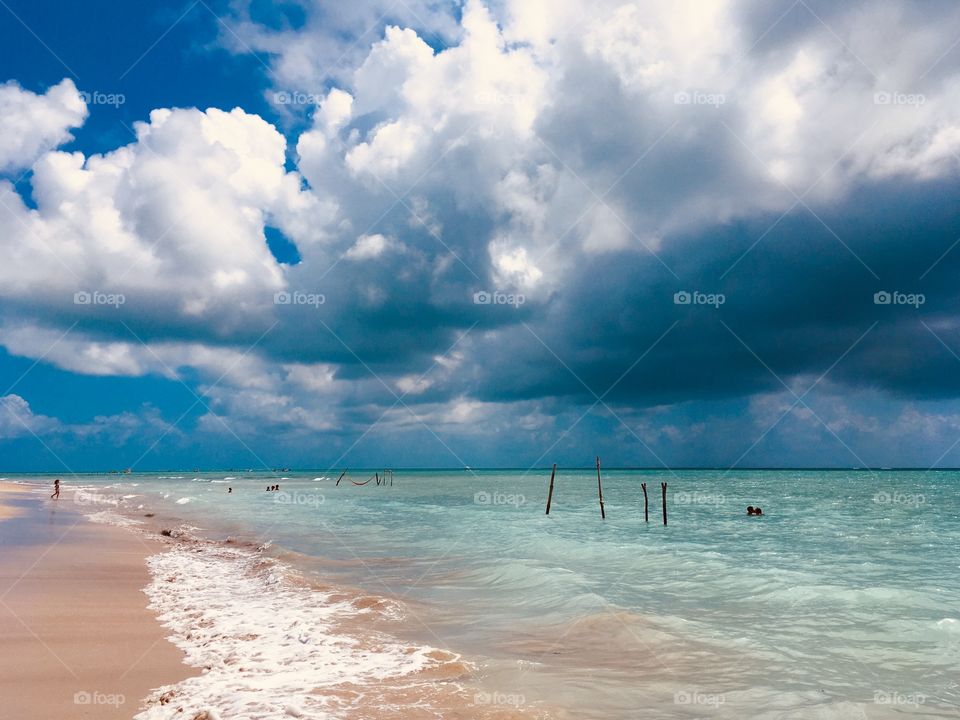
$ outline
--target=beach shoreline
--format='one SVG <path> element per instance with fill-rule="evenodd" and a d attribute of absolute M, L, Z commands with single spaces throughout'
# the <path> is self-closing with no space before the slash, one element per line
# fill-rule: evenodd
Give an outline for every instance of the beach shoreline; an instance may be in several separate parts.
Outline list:
<path fill-rule="evenodd" d="M 72 500 L 72 490 L 65 489 L 59 500 L 51 500 L 45 486 L 0 483 L 0 645 L 0 686 L 4 715 L 22 720 L 57 718 L 130 718 L 139 712 L 152 689 L 196 675 L 198 671 L 184 664 L 184 653 L 171 643 L 142 591 L 151 580 L 146 558 L 163 550 L 159 543 L 122 528 L 91 522 Z"/>
<path fill-rule="evenodd" d="M 474 667 L 455 652 L 397 637 L 383 627 L 408 614 L 395 601 L 350 588 L 309 579 L 274 554 L 290 555 L 268 542 L 261 547 L 254 540 L 194 526 L 152 504 L 131 504 L 126 496 L 65 486 L 59 501 L 50 500 L 47 485 L 0 482 L 0 506 L 8 509 L 1 524 L 0 597 L 9 591 L 9 610 L 0 603 L 0 639 L 6 647 L 26 647 L 0 661 L 0 693 L 15 700 L 4 707 L 19 718 L 139 718 L 143 720 L 282 716 L 402 719 L 445 717 L 461 720 L 517 720 L 535 715 L 512 705 L 498 707 L 475 684 Z"/>

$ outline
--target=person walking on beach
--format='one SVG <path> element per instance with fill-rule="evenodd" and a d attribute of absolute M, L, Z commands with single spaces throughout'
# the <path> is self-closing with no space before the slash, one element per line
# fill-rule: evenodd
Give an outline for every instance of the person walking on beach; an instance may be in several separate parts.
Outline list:
<path fill-rule="evenodd" d="M 54 484 L 54 493 L 50 496 L 52 500 L 53 499 L 59 499 L 60 491 L 60 478 L 56 478 Z"/>

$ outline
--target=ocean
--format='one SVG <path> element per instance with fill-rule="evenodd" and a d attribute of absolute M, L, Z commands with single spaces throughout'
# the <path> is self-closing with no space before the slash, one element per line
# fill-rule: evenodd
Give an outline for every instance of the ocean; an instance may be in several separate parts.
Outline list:
<path fill-rule="evenodd" d="M 73 504 L 99 521 L 133 523 L 144 532 L 170 531 L 172 551 L 150 559 L 154 579 L 146 593 L 190 661 L 208 670 L 173 690 L 191 708 L 213 710 L 211 717 L 400 718 L 849 718 L 958 717 L 960 701 L 960 473 L 953 471 L 602 471 L 606 520 L 601 519 L 595 469 L 559 469 L 549 517 L 544 513 L 550 470 L 401 470 L 362 485 L 375 471 L 351 471 L 336 485 L 340 472 L 179 472 L 62 476 L 65 488 L 79 489 Z M 174 718 L 169 706 L 155 705 L 140 718 Z M 661 482 L 666 482 L 668 525 L 662 525 Z M 8 480 L 50 483 L 52 476 L 9 476 Z M 747 505 L 762 506 L 764 517 L 747 517 Z M 650 518 L 645 522 L 642 483 L 647 485 Z"/>

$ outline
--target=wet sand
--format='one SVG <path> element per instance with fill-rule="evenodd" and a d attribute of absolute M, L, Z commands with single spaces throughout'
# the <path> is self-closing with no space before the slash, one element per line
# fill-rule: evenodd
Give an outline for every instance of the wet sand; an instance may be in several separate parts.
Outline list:
<path fill-rule="evenodd" d="M 149 580 L 145 557 L 163 549 L 161 545 L 121 528 L 95 524 L 85 518 L 66 487 L 58 501 L 49 500 L 50 491 L 45 488 L 0 483 L 0 648 L 0 697 L 3 701 L 0 716 L 22 720 L 58 718 L 132 718 L 153 688 L 184 679 L 199 672 L 183 664 L 183 653 L 165 638 L 166 633 L 146 606 L 148 601 L 142 590 Z"/>

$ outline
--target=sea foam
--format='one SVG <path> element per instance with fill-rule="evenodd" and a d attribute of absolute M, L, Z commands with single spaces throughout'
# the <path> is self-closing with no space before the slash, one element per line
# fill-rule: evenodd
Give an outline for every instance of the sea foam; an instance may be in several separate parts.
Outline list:
<path fill-rule="evenodd" d="M 367 612 L 346 601 L 293 582 L 281 565 L 248 550 L 201 543 L 187 543 L 148 559 L 153 578 L 145 591 L 162 624 L 172 631 L 171 640 L 186 653 L 186 663 L 204 669 L 201 675 L 155 690 L 136 720 L 206 717 L 241 719 L 291 716 L 315 719 L 337 718 L 366 706 L 372 697 L 389 698 L 384 688 L 408 689 L 422 681 L 417 675 L 446 664 L 459 664 L 457 656 L 425 646 L 409 646 L 394 639 L 369 632 L 362 638 L 346 634 L 339 626 L 344 620 Z"/>

